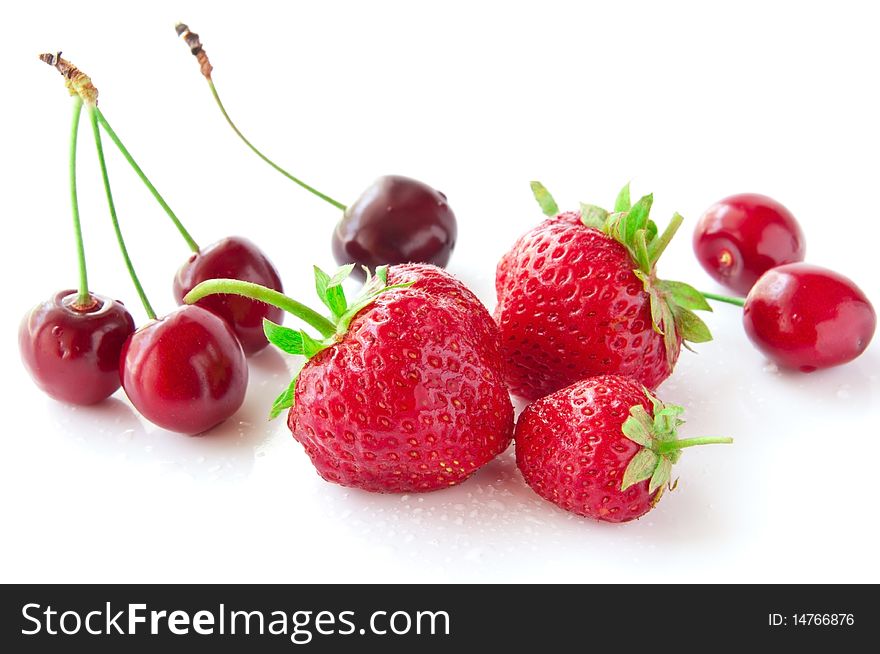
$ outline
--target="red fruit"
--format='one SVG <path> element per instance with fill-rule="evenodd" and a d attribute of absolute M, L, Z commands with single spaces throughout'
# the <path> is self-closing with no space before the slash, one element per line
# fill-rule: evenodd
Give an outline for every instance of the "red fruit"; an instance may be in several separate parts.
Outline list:
<path fill-rule="evenodd" d="M 173 285 L 174 298 L 179 304 L 183 304 L 183 297 L 198 284 L 208 279 L 231 278 L 259 284 L 281 292 L 282 284 L 276 269 L 269 259 L 253 242 L 241 237 L 229 237 L 215 243 L 192 255 L 176 274 Z M 233 329 L 246 355 L 251 355 L 263 349 L 268 343 L 263 331 L 263 318 L 280 323 L 284 311 L 265 303 L 234 295 L 213 295 L 199 301 L 198 305 L 225 320 Z"/>
<path fill-rule="evenodd" d="M 378 179 L 348 208 L 333 232 L 331 244 L 335 259 L 341 265 L 353 262 L 371 269 L 381 265 L 419 262 L 445 266 L 455 245 L 457 234 L 457 222 L 444 194 L 419 181 L 401 176 L 383 176 Z M 361 267 L 354 270 L 356 275 L 362 276 Z"/>
<path fill-rule="evenodd" d="M 22 320 L 19 330 L 19 345 L 22 361 L 35 382 L 45 393 L 58 400 L 79 405 L 92 405 L 112 395 L 120 387 L 119 371 L 120 353 L 126 340 L 135 329 L 133 318 L 121 302 L 93 294 L 89 296 L 94 302 L 86 308 L 78 308 L 76 304 L 78 293 L 73 290 L 65 290 L 33 308 Z"/>
<path fill-rule="evenodd" d="M 307 361 L 296 381 L 294 402 L 287 419 L 294 437 L 302 443 L 320 475 L 328 481 L 376 492 L 413 492 L 434 490 L 460 483 L 508 446 L 513 428 L 513 410 L 503 379 L 496 329 L 488 312 L 462 284 L 432 265 L 391 266 L 387 281 L 393 284 L 412 282 L 412 286 L 384 291 L 355 315 L 345 335 Z"/>
<path fill-rule="evenodd" d="M 496 275 L 497 306 L 495 316 L 501 331 L 502 353 L 506 360 L 506 378 L 512 393 L 528 399 L 539 398 L 585 377 L 601 374 L 619 374 L 632 377 L 649 388 L 655 388 L 670 374 L 677 359 L 682 339 L 698 342 L 711 338 L 706 327 L 689 309 L 709 309 L 697 291 L 681 283 L 657 281 L 653 265 L 679 222 L 675 222 L 663 237 L 656 237 L 656 227 L 647 218 L 652 196 L 647 196 L 626 212 L 609 215 L 596 207 L 585 207 L 588 222 L 598 227 L 587 226 L 579 213 L 569 212 L 552 217 L 525 234 L 499 262 Z M 651 245 L 659 243 L 642 262 L 636 260 L 636 244 L 640 232 Z M 656 315 L 652 321 L 652 304 Z"/>
<path fill-rule="evenodd" d="M 189 434 L 199 434 L 224 421 L 237 411 L 244 400 L 248 376 L 248 369 L 242 348 L 229 325 L 214 314 L 197 306 L 182 306 L 161 319 L 149 323 L 137 330 L 125 343 L 120 368 L 123 388 L 133 404 L 144 417 L 159 426 L 172 431 Z"/>
<path fill-rule="evenodd" d="M 678 459 L 682 448 L 700 444 L 730 442 L 730 438 L 676 440 L 676 430 L 683 422 L 678 417 L 682 412 L 681 406 L 665 405 L 651 395 L 635 380 L 614 375 L 604 375 L 583 380 L 530 404 L 519 417 L 515 434 L 517 464 L 528 485 L 542 497 L 570 512 L 610 522 L 625 522 L 641 517 L 656 505 L 670 476 L 671 467 Z"/>
<path fill-rule="evenodd" d="M 859 356 L 868 346 L 876 327 L 876 314 L 870 302 L 864 294 L 850 279 L 830 270 L 802 263 L 794 263 L 768 270 L 752 288 L 744 304 L 743 321 L 746 333 L 760 351 L 781 366 L 807 372 L 845 363 Z"/>
<path fill-rule="evenodd" d="M 793 215 L 781 204 L 766 196 L 755 194 L 739 194 L 724 199 L 710 207 L 701 218 L 695 229 L 693 241 L 694 250 L 702 266 L 715 280 L 736 292 L 745 295 L 762 274 L 773 267 L 803 260 L 805 253 L 805 240 L 802 230 Z"/>

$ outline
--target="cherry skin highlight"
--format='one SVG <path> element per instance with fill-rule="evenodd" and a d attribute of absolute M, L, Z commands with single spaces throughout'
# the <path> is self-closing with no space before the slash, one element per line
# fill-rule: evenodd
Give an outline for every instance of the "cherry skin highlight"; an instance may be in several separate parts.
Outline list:
<path fill-rule="evenodd" d="M 414 262 L 434 264 L 443 268 L 448 262 L 457 238 L 457 225 L 455 217 L 444 194 L 419 181 L 401 176 L 384 176 L 376 180 L 345 212 L 332 235 L 332 248 L 335 259 L 341 265 L 356 262 L 355 274 L 364 277 L 360 266 L 374 267 Z"/>
<path fill-rule="evenodd" d="M 705 270 L 718 282 L 744 296 L 763 273 L 776 266 L 802 261 L 805 254 L 805 239 L 799 224 L 789 210 L 769 197 L 757 194 L 739 194 L 724 199 L 710 207 L 699 220 L 694 232 L 693 247 L 698 259 Z"/>
<path fill-rule="evenodd" d="M 754 285 L 744 304 L 743 320 L 746 333 L 759 350 L 780 366 L 807 372 L 842 364 L 859 356 L 868 346 L 876 327 L 876 314 L 871 304 L 862 291 L 849 279 L 833 271 L 803 263 L 793 263 L 768 270 Z"/>
<path fill-rule="evenodd" d="M 193 435 L 202 433 L 227 419 L 236 412 L 244 400 L 248 377 L 248 370 L 244 352 L 231 327 L 221 318 L 201 307 L 185 305 L 158 320 L 150 322 L 133 333 L 123 348 L 120 372 L 123 387 L 132 403 L 144 417 L 159 426 L 172 431 Z"/>
<path fill-rule="evenodd" d="M 192 255 L 177 272 L 173 284 L 174 298 L 178 304 L 183 304 L 183 297 L 198 284 L 209 279 L 227 278 L 256 283 L 283 293 L 282 283 L 275 267 L 264 253 L 250 240 L 240 237 L 229 237 L 215 243 Z M 280 324 L 283 319 L 284 312 L 276 307 L 240 296 L 228 295 L 213 295 L 200 300 L 197 304 L 223 319 L 231 326 L 245 353 L 249 356 L 265 348 L 268 342 L 263 332 L 262 322 L 264 318 Z"/>
<path fill-rule="evenodd" d="M 79 309 L 76 304 L 78 293 L 74 290 L 64 290 L 33 308 L 22 320 L 19 330 L 19 348 L 23 363 L 39 388 L 56 400 L 78 405 L 89 405 L 97 403 L 113 394 L 120 387 L 119 370 L 120 355 L 124 344 L 135 329 L 134 319 L 122 303 L 96 294 L 90 294 L 92 305 Z"/>

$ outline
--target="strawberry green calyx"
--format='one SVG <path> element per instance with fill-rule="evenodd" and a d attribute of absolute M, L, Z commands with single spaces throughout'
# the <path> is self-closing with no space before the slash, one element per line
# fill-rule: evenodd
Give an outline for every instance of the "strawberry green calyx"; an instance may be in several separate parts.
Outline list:
<path fill-rule="evenodd" d="M 693 312 L 697 310 L 713 311 L 701 292 L 682 282 L 666 281 L 657 279 L 655 269 L 658 260 L 683 222 L 682 216 L 676 212 L 665 230 L 661 234 L 656 224 L 649 216 L 653 201 L 653 194 L 644 196 L 631 205 L 629 183 L 617 195 L 614 211 L 610 213 L 598 206 L 580 203 L 581 220 L 585 226 L 599 230 L 625 247 L 636 267 L 632 272 L 638 277 L 649 296 L 653 329 L 663 335 L 667 357 L 672 365 L 676 355 L 678 337 L 687 348 L 689 343 L 707 342 L 713 338 L 706 324 Z M 538 182 L 532 182 L 533 192 L 543 210 L 557 206 L 548 190 Z"/>
<path fill-rule="evenodd" d="M 701 438 L 677 439 L 677 430 L 684 422 L 680 417 L 684 410 L 681 406 L 665 404 L 644 388 L 645 395 L 653 404 L 653 419 L 640 403 L 630 408 L 630 415 L 622 425 L 622 432 L 624 436 L 642 447 L 632 459 L 624 472 L 620 490 L 625 490 L 631 486 L 649 478 L 649 493 L 653 493 L 669 481 L 672 467 L 679 459 L 683 448 L 708 444 L 728 444 L 734 441 L 730 438 Z"/>
<path fill-rule="evenodd" d="M 293 299 L 279 292 L 260 285 L 233 279 L 211 279 L 197 285 L 184 298 L 184 302 L 192 304 L 209 295 L 218 294 L 229 294 L 238 295 L 276 306 L 298 318 L 319 332 L 320 336 L 316 338 L 303 329 L 295 329 L 277 324 L 267 319 L 263 320 L 264 332 L 269 342 L 288 354 L 304 356 L 307 360 L 338 342 L 347 332 L 353 317 L 383 293 L 393 289 L 409 287 L 412 283 L 387 285 L 387 266 L 377 267 L 373 276 L 366 267 L 366 281 L 358 294 L 349 303 L 341 284 L 353 271 L 354 263 L 338 268 L 333 275 L 329 275 L 318 267 L 314 267 L 316 293 L 323 304 L 330 312 L 330 316 L 326 317 Z M 297 374 L 288 386 L 274 401 L 270 411 L 270 418 L 274 418 L 293 405 Z"/>

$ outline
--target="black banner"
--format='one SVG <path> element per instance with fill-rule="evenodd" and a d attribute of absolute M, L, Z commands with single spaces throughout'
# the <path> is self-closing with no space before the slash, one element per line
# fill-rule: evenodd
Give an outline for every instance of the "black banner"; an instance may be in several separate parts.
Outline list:
<path fill-rule="evenodd" d="M 678 651 L 703 651 L 715 645 L 825 645 L 837 647 L 874 641 L 880 633 L 875 586 L 775 586 L 515 585 L 477 586 L 455 585 L 211 585 L 189 586 L 139 585 L 2 586 L 0 645 L 5 652 L 52 652 L 80 648 L 90 652 L 151 651 L 174 652 L 204 647 L 219 652 L 347 651 L 367 647 L 368 651 L 449 652 L 451 647 L 465 647 L 471 652 L 479 643 L 514 651 L 558 645 L 586 650 L 601 646 L 624 652 L 663 644 Z"/>

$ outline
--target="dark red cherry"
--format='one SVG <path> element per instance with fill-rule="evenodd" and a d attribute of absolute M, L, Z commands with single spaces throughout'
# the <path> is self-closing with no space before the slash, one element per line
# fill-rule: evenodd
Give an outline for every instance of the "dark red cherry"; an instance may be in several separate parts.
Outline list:
<path fill-rule="evenodd" d="M 766 196 L 755 194 L 740 194 L 725 198 L 708 209 L 700 219 L 695 229 L 693 243 L 695 254 L 704 268 L 716 281 L 744 296 L 762 274 L 773 267 L 804 260 L 805 251 L 804 235 L 794 216 L 781 204 Z"/>
<path fill-rule="evenodd" d="M 743 316 L 745 331 L 754 344 L 769 358 L 780 366 L 808 372 L 845 363 L 859 356 L 869 344 L 876 327 L 876 314 L 871 304 L 864 294 L 850 279 L 830 270 L 802 263 L 792 263 L 769 270 L 755 284 L 746 298 Z"/>
<path fill-rule="evenodd" d="M 229 278 L 256 283 L 283 293 L 281 281 L 276 269 L 264 253 L 250 240 L 240 237 L 229 237 L 215 243 L 195 254 L 178 270 L 173 283 L 174 298 L 178 304 L 183 304 L 183 297 L 198 284 L 208 279 Z M 251 355 L 263 349 L 268 342 L 263 332 L 262 322 L 265 317 L 276 323 L 282 323 L 284 312 L 276 307 L 240 296 L 228 295 L 214 295 L 202 299 L 197 304 L 222 318 L 229 323 L 239 340 L 246 355 Z"/>
<path fill-rule="evenodd" d="M 184 305 L 159 320 L 148 323 L 132 334 L 123 348 L 120 372 L 123 387 L 131 402 L 144 417 L 164 429 L 187 434 L 199 434 L 224 421 L 236 412 L 244 400 L 248 377 L 248 368 L 242 347 L 229 325 L 216 315 L 197 306 Z"/>
<path fill-rule="evenodd" d="M 135 330 L 134 320 L 122 303 L 91 293 L 91 305 L 81 308 L 77 306 L 78 291 L 65 290 L 33 308 L 22 320 L 19 330 L 19 346 L 23 363 L 35 382 L 45 393 L 58 400 L 79 405 L 92 405 L 112 395 L 120 387 L 119 370 L 120 354 L 126 340 Z"/>
<path fill-rule="evenodd" d="M 457 222 L 444 194 L 419 181 L 401 176 L 384 176 L 376 180 L 345 212 L 333 233 L 332 248 L 335 259 L 340 264 L 357 263 L 355 271 L 362 276 L 361 265 L 372 269 L 378 266 L 414 262 L 446 266 L 456 242 Z"/>

